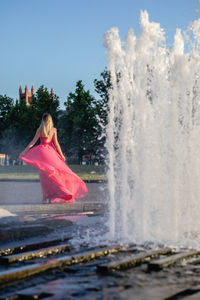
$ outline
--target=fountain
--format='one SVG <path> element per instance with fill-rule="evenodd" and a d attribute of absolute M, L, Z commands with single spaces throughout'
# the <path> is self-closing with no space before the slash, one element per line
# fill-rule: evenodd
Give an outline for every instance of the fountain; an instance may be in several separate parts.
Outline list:
<path fill-rule="evenodd" d="M 109 120 L 107 128 L 108 170 L 110 224 L 110 234 L 112 239 L 128 241 L 139 243 L 149 242 L 191 247 L 200 245 L 200 19 L 192 22 L 184 33 L 177 29 L 174 39 L 174 48 L 166 47 L 165 33 L 158 23 L 150 22 L 147 11 L 141 11 L 141 33 L 139 37 L 135 36 L 133 29 L 130 29 L 124 43 L 120 39 L 118 29 L 112 28 L 106 32 L 104 42 L 109 63 L 108 65 L 111 75 L 112 88 L 109 99 Z"/>

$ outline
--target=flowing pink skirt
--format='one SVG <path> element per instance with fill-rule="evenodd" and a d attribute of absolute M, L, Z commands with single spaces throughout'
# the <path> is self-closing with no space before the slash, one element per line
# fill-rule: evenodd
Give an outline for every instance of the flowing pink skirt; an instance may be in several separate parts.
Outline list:
<path fill-rule="evenodd" d="M 73 203 L 75 198 L 80 198 L 85 196 L 88 192 L 87 188 L 85 184 L 65 163 L 57 152 L 52 144 L 41 144 L 34 147 L 27 151 L 24 156 L 20 155 L 19 158 L 27 164 L 33 167 L 38 169 L 43 195 L 43 200 L 50 199 L 52 203 Z"/>

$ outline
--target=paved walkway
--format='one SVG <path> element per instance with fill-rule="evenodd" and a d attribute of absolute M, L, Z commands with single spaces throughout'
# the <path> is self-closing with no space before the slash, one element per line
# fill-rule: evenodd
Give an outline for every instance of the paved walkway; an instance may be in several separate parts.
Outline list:
<path fill-rule="evenodd" d="M 0 182 L 0 205 L 8 205 L 12 204 L 16 205 L 21 204 L 42 204 L 42 194 L 40 184 L 39 182 L 25 182 L 7 181 L 9 182 L 4 181 Z M 87 183 L 88 190 L 88 194 L 86 197 L 76 200 L 76 202 L 101 202 L 105 202 L 107 195 L 107 187 L 106 183 Z"/>
<path fill-rule="evenodd" d="M 0 218 L 14 215 L 16 216 L 34 214 L 39 216 L 43 214 L 82 213 L 90 212 L 102 214 L 105 210 L 106 205 L 107 189 L 107 183 L 87 183 L 88 190 L 88 194 L 85 198 L 77 199 L 74 204 L 42 204 L 42 196 L 41 187 L 39 182 L 31 182 L 27 181 L 23 182 L 11 181 L 0 181 Z"/>

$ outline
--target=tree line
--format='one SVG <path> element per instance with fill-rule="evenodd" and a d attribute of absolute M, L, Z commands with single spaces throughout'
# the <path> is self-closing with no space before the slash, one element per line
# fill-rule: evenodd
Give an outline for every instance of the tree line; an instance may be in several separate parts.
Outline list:
<path fill-rule="evenodd" d="M 101 78 L 94 80 L 95 90 L 100 97 L 96 100 L 91 94 L 89 90 L 85 90 L 82 80 L 77 81 L 75 91 L 68 94 L 66 102 L 64 102 L 64 109 L 60 109 L 59 97 L 55 94 L 52 96 L 44 85 L 40 86 L 36 92 L 32 97 L 32 101 L 30 106 L 26 105 L 25 100 L 15 101 L 7 95 L 0 95 L 0 153 L 8 154 L 13 159 L 17 159 L 19 154 L 27 145 L 33 137 L 37 128 L 39 127 L 43 113 L 47 112 L 51 114 L 54 122 L 54 126 L 58 129 L 58 138 L 62 148 L 70 163 L 82 163 L 83 158 L 89 163 L 97 162 L 101 164 L 104 160 L 105 154 L 104 142 L 105 144 L 105 127 L 107 123 L 109 89 L 111 88 L 110 77 L 110 73 L 105 69 L 101 74 Z"/>

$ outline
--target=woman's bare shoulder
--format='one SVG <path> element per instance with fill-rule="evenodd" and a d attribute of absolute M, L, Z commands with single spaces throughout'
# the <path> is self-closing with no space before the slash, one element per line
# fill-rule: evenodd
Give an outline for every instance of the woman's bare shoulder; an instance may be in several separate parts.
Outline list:
<path fill-rule="evenodd" d="M 54 127 L 53 130 L 53 139 L 55 137 L 56 139 L 57 135 L 57 128 Z"/>
<path fill-rule="evenodd" d="M 36 131 L 37 134 L 41 134 L 41 128 L 39 126 L 38 129 Z"/>

